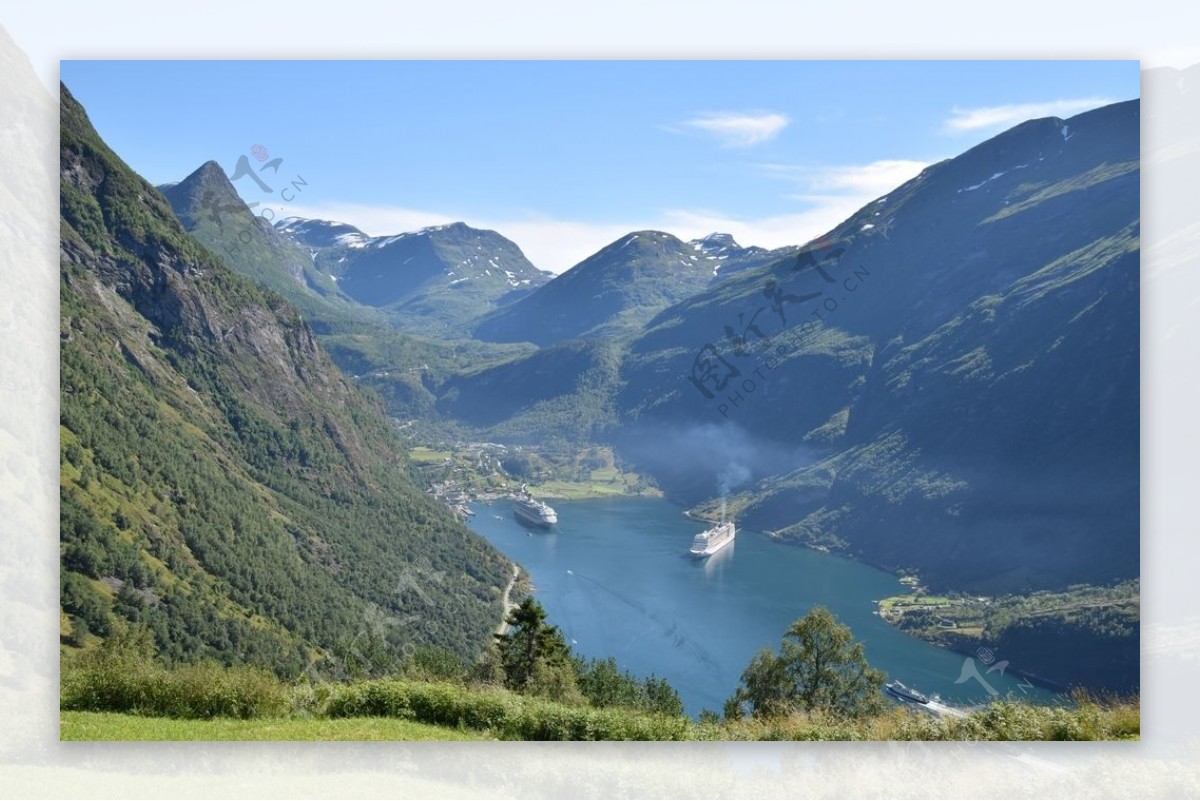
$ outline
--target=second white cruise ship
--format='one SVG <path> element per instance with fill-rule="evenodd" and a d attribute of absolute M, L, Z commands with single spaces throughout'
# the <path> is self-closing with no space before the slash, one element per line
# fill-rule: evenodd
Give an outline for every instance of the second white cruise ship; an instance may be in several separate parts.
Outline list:
<path fill-rule="evenodd" d="M 736 533 L 735 527 L 732 521 L 720 523 L 712 528 L 700 533 L 695 536 L 689 553 L 698 558 L 706 557 L 715 553 L 727 545 L 734 541 Z"/>

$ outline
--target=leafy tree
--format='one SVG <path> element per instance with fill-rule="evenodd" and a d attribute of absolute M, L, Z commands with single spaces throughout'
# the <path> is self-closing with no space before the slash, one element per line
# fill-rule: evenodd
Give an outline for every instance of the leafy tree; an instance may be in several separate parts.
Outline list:
<path fill-rule="evenodd" d="M 578 662 L 577 669 L 580 690 L 591 705 L 597 707 L 621 707 L 636 708 L 671 715 L 682 715 L 683 705 L 676 691 L 666 680 L 653 675 L 643 680 L 626 671 L 621 671 L 613 657 Z"/>
<path fill-rule="evenodd" d="M 110 624 L 111 603 L 86 579 L 75 573 L 63 571 L 60 581 L 60 601 L 63 610 L 74 618 L 86 622 L 86 630 L 103 637 L 109 634 Z"/>
<path fill-rule="evenodd" d="M 725 707 L 726 717 L 739 717 L 747 704 L 755 717 L 778 717 L 796 712 L 821 710 L 852 717 L 870 715 L 880 710 L 885 702 L 879 689 L 886 679 L 884 673 L 871 667 L 865 658 L 862 644 L 855 641 L 851 630 L 839 622 L 828 609 L 818 606 L 792 624 L 784 635 L 779 653 L 766 648 L 755 655 L 741 677 L 741 684 Z"/>
<path fill-rule="evenodd" d="M 627 672 L 620 671 L 614 658 L 610 657 L 579 664 L 578 668 L 580 689 L 591 705 L 598 707 L 631 707 L 640 706 L 642 689 L 637 679 Z"/>
<path fill-rule="evenodd" d="M 588 702 L 579 690 L 574 666 L 570 659 L 551 659 L 539 660 L 535 663 L 532 674 L 524 690 L 527 694 L 541 696 L 560 703 L 575 705 L 584 705 Z"/>
<path fill-rule="evenodd" d="M 677 692 L 666 679 L 651 675 L 644 682 L 646 697 L 646 707 L 652 711 L 668 715 L 679 716 L 683 714 L 683 703 Z"/>

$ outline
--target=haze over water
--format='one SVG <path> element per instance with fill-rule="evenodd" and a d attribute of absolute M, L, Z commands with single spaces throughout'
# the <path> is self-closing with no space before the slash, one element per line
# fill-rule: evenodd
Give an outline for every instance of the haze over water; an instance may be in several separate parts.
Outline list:
<path fill-rule="evenodd" d="M 707 560 L 695 561 L 687 554 L 692 537 L 705 526 L 683 517 L 678 507 L 660 498 L 618 498 L 598 500 L 552 502 L 561 522 L 548 531 L 527 528 L 513 519 L 509 503 L 476 504 L 472 527 L 531 574 L 537 597 L 577 653 L 589 657 L 615 657 L 620 667 L 641 676 L 655 674 L 667 678 L 680 694 L 690 715 L 708 707 L 719 712 L 754 653 L 766 646 L 776 647 L 788 625 L 818 603 L 826 606 L 864 642 L 867 659 L 890 676 L 956 707 L 984 703 L 992 697 L 975 678 L 958 684 L 966 656 L 927 644 L 888 625 L 874 614 L 877 600 L 906 591 L 895 576 L 860 563 L 798 547 L 778 544 L 759 533 L 740 529 L 735 542 Z M 987 665 L 975 659 L 979 672 L 997 692 L 1049 704 L 1058 696 L 1009 674 L 986 673 Z"/>

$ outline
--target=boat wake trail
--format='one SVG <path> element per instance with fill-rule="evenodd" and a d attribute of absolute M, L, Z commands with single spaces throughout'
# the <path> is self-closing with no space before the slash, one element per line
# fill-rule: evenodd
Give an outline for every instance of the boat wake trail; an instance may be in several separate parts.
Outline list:
<path fill-rule="evenodd" d="M 703 666 L 715 670 L 721 667 L 707 650 L 688 637 L 676 621 L 667 621 L 648 608 L 641 602 L 594 579 L 576 572 L 574 578 L 614 598 L 640 615 L 653 625 L 658 631 L 675 649 L 685 652 Z"/>

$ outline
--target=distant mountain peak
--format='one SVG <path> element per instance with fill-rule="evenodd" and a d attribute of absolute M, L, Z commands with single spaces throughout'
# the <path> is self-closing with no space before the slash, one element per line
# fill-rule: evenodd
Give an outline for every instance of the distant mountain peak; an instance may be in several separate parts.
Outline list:
<path fill-rule="evenodd" d="M 321 220 L 292 216 L 276 222 L 274 227 L 281 232 L 289 235 L 298 242 L 311 248 L 324 248 L 342 246 L 354 248 L 364 247 L 372 238 L 354 226 L 341 222 Z"/>
<path fill-rule="evenodd" d="M 227 178 L 226 173 L 217 161 L 210 159 L 203 163 L 193 174 L 193 176 L 210 177 L 216 177 Z"/>
<path fill-rule="evenodd" d="M 487 233 L 482 229 L 476 229 L 461 221 L 454 221 L 456 222 L 423 227 L 415 233 L 422 234 L 429 234 L 443 232 L 448 232 L 459 233 L 470 232 Z"/>
<path fill-rule="evenodd" d="M 700 239 L 691 240 L 689 243 L 701 250 L 707 251 L 712 250 L 735 249 L 742 249 L 731 233 L 714 232 Z"/>
<path fill-rule="evenodd" d="M 204 192 L 216 192 L 222 200 L 232 197 L 237 197 L 236 191 L 225 172 L 215 160 L 208 160 L 181 181 L 171 184 L 164 184 L 159 186 L 160 192 L 170 187 L 178 196 L 196 196 Z"/>
<path fill-rule="evenodd" d="M 251 209 L 245 204 L 227 175 L 216 161 L 210 159 L 180 181 L 170 184 L 161 184 L 156 187 L 169 202 L 174 213 L 188 230 L 192 230 L 203 218 L 222 226 L 236 220 L 235 225 L 243 227 L 254 223 L 256 219 Z"/>

